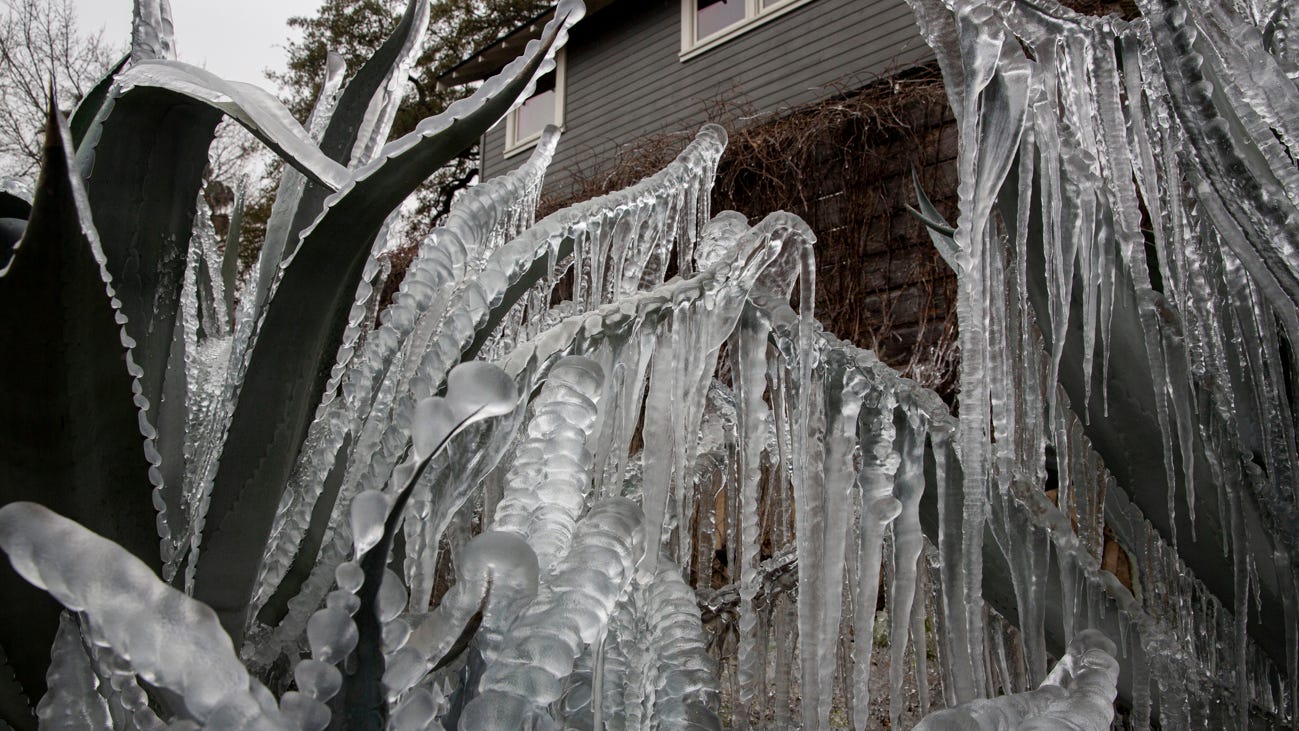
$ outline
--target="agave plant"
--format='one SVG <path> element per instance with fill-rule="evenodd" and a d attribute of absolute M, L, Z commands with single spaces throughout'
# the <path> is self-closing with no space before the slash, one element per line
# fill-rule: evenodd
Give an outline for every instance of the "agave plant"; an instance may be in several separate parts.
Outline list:
<path fill-rule="evenodd" d="M 959 421 L 937 398 L 815 325 L 812 234 L 798 218 L 777 212 L 755 225 L 733 211 L 711 216 L 707 198 L 726 132 L 707 125 L 670 165 L 634 186 L 533 221 L 536 199 L 559 133 L 550 128 L 522 168 L 470 189 L 422 244 L 393 301 L 380 310 L 386 225 L 414 187 L 526 95 L 583 9 L 563 1 L 539 40 L 471 97 L 386 145 L 394 107 L 428 19 L 427 0 L 412 0 L 391 39 L 351 79 L 333 62 L 305 127 L 266 93 L 175 61 L 166 2 L 137 2 L 132 54 L 66 121 L 51 113 L 42 175 L 32 195 L 16 184 L 0 186 L 0 339 L 8 350 L 0 363 L 0 544 L 15 569 L 2 572 L 0 716 L 12 726 L 147 728 L 718 728 L 719 691 L 698 608 L 733 601 L 731 704 L 792 726 L 789 698 L 798 697 L 804 727 L 826 727 L 847 684 L 858 727 L 868 719 L 873 642 L 879 587 L 888 584 L 890 714 L 898 720 L 909 643 L 922 648 L 935 618 L 949 705 L 930 726 L 1027 723 L 1110 726 L 1121 657 L 1168 669 L 1182 646 L 1092 555 L 1069 520 L 1030 479 L 985 491 L 996 469 L 986 415 L 1004 408 L 987 385 L 1005 374 L 972 357 Z M 1006 221 L 1022 207 L 1011 192 L 1028 59 L 1001 32 L 969 68 L 996 71 L 961 117 L 985 145 L 964 147 L 962 215 L 953 229 L 921 195 L 921 215 L 962 277 L 967 315 L 986 290 L 968 275 L 1001 254 L 983 242 L 996 203 Z M 208 146 L 222 115 L 237 120 L 287 162 L 258 265 L 240 282 L 195 203 Z M 1027 665 L 1014 697 L 988 703 L 995 636 L 983 600 L 983 555 L 1011 564 Z M 1057 565 L 1070 609 L 1061 662 L 1049 672 L 1041 573 Z M 1154 581 L 1185 574 L 1177 556 L 1150 534 L 1142 567 L 1147 595 L 1183 590 Z M 697 596 L 682 578 L 688 564 L 707 576 L 722 532 L 735 586 Z M 922 501 L 937 529 L 940 607 L 927 617 Z M 1086 470 L 1071 487 L 1095 507 L 1109 482 L 1103 470 Z M 979 40 L 993 26 L 982 6 L 951 21 Z M 1096 464 L 1085 439 L 1058 439 L 1067 461 Z M 1100 623 L 1115 637 L 1139 631 L 1142 642 L 1116 645 L 1073 624 Z M 776 573 L 797 569 L 797 596 L 771 591 Z M 1045 449 L 1034 441 L 1023 457 L 1024 474 L 1039 474 Z M 767 708 L 768 647 L 775 651 L 776 702 Z M 1036 332 L 1024 328 L 1026 364 L 1038 364 Z M 1250 648 L 1233 660 L 1274 673 Z M 917 677 L 928 677 L 926 652 L 911 653 Z M 947 30 L 946 61 L 962 47 Z M 968 332 L 968 353 L 986 348 Z M 1001 548 L 983 542 L 985 522 Z"/>
<path fill-rule="evenodd" d="M 9 183 L 0 194 L 8 258 L 0 274 L 6 385 L 0 441 L 0 543 L 14 567 L 0 572 L 5 602 L 0 717 L 15 728 L 50 727 L 435 728 L 441 718 L 473 728 L 537 723 L 560 700 L 590 714 L 590 654 L 618 616 L 666 635 L 655 652 L 672 659 L 658 672 L 637 671 L 653 713 L 688 724 L 716 725 L 716 690 L 692 593 L 658 547 L 668 506 L 650 497 L 643 508 L 625 496 L 623 475 L 653 343 L 636 334 L 706 310 L 722 318 L 694 335 L 713 357 L 688 374 L 696 392 L 761 272 L 812 238 L 794 218 L 775 216 L 756 228 L 724 216 L 705 229 L 708 187 L 726 135 L 710 127 L 664 171 L 629 189 L 533 224 L 532 212 L 558 131 L 549 129 L 527 165 L 468 192 L 422 246 L 395 300 L 375 323 L 386 224 L 417 185 L 527 95 L 584 9 L 564 1 L 540 39 L 472 96 L 385 145 L 407 67 L 417 57 L 428 18 L 427 0 L 412 0 L 391 38 L 344 86 L 342 67 L 331 62 L 317 104 L 304 128 L 270 94 L 176 61 L 166 1 L 137 3 L 132 51 L 66 121 L 51 111 L 36 194 Z M 236 120 L 287 162 L 256 269 L 238 282 L 229 240 L 224 261 L 196 201 L 209 143 L 222 116 Z M 456 578 L 429 612 L 447 532 Z M 550 291 L 569 266 L 577 270 L 574 303 L 551 309 Z M 466 502 L 482 510 L 483 535 L 468 541 Z M 564 357 L 579 344 L 602 343 L 601 358 Z M 673 247 L 684 279 L 663 285 Z M 634 378 L 618 362 L 643 347 Z M 478 491 L 485 480 L 499 487 L 488 505 Z M 595 409 L 601 399 L 617 399 L 621 409 Z"/>
<path fill-rule="evenodd" d="M 417 54 L 428 16 L 427 3 L 411 2 L 390 41 L 340 90 L 340 70 L 334 67 L 306 130 L 269 94 L 172 60 L 169 12 L 165 4 L 137 3 L 131 56 L 79 106 L 69 125 L 52 113 L 46 137 L 46 162 L 33 199 L 11 184 L 3 193 L 7 253 L 0 296 L 5 302 L 6 375 L 3 501 L 36 500 L 116 542 L 148 567 L 207 600 L 221 612 L 225 628 L 238 640 L 272 520 L 317 404 L 337 386 L 327 383 L 336 354 L 354 346 L 362 314 L 353 301 L 359 281 L 374 275 L 373 250 L 390 212 L 430 173 L 503 115 L 545 70 L 582 6 L 567 4 L 541 40 L 478 93 L 384 147 L 407 67 Z M 211 245 L 196 233 L 196 199 L 214 128 L 223 115 L 238 121 L 293 166 L 283 179 L 257 274 L 234 311 L 232 266 L 211 266 Z M 58 613 L 6 569 L 3 594 L 14 599 L 3 642 L 8 663 L 28 695 L 40 698 L 49 646 L 59 628 Z M 21 707 L 5 706 L 5 718 L 17 726 L 30 726 Z"/>

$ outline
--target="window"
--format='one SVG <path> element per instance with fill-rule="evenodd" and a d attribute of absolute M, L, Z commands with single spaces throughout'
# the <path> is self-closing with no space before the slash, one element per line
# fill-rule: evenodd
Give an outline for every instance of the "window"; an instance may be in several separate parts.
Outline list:
<path fill-rule="evenodd" d="M 532 95 L 508 115 L 506 123 L 506 139 L 505 152 L 507 156 L 529 149 L 537 143 L 545 126 L 551 124 L 562 125 L 564 108 L 565 57 L 562 48 L 557 55 L 555 69 L 541 77 L 538 81 Z"/>
<path fill-rule="evenodd" d="M 683 13 L 681 58 L 684 60 L 736 36 L 745 31 L 806 3 L 811 0 L 682 0 Z"/>

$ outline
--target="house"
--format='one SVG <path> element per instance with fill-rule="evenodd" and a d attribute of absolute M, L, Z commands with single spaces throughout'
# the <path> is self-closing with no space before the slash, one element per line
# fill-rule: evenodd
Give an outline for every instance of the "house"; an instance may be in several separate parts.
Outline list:
<path fill-rule="evenodd" d="M 912 200 L 911 167 L 916 166 L 941 207 L 954 203 L 956 135 L 931 51 L 919 34 L 911 7 L 902 0 L 589 0 L 587 16 L 573 28 L 553 72 L 539 83 L 534 95 L 486 134 L 482 142 L 481 176 L 497 177 L 525 161 L 545 124 L 558 124 L 564 132 L 545 181 L 542 212 L 632 182 L 672 158 L 706 121 L 719 121 L 732 135 L 714 193 L 714 210 L 732 208 L 752 216 L 783 208 L 804 217 L 818 234 L 818 316 L 829 329 L 880 354 L 885 361 L 940 391 L 952 386 L 954 317 L 950 308 L 953 279 L 919 224 L 904 211 Z M 446 72 L 438 83 L 451 86 L 488 78 L 516 56 L 529 39 L 537 37 L 553 11 L 541 14 Z M 889 79 L 927 68 L 921 95 L 901 93 Z M 739 134 L 780 118 L 790 123 L 748 140 Z M 753 162 L 779 159 L 780 170 L 755 170 Z"/>
<path fill-rule="evenodd" d="M 719 100 L 739 100 L 756 115 L 769 114 L 861 87 L 891 73 L 929 61 L 933 54 L 918 33 L 910 6 L 899 0 L 591 0 L 586 18 L 574 27 L 552 73 L 542 80 L 533 96 L 484 137 L 481 173 L 490 178 L 523 163 L 545 124 L 558 124 L 565 132 L 550 169 L 547 190 L 558 189 L 576 175 L 593 173 L 645 138 L 659 133 L 692 130 L 709 120 L 709 106 Z M 524 25 L 450 70 L 438 81 L 447 86 L 486 78 L 515 56 L 528 39 L 538 36 L 549 12 Z"/>

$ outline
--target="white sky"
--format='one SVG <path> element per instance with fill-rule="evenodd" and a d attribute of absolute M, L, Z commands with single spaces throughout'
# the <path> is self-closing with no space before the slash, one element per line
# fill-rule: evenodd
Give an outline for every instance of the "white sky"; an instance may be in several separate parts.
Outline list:
<path fill-rule="evenodd" d="M 283 70 L 289 30 L 286 21 L 290 16 L 313 14 L 323 0 L 172 0 L 179 60 L 204 67 L 223 78 L 254 83 L 275 90 L 262 74 L 267 68 Z M 129 42 L 133 0 L 74 0 L 82 32 L 93 32 L 103 27 L 106 42 L 124 48 Z"/>

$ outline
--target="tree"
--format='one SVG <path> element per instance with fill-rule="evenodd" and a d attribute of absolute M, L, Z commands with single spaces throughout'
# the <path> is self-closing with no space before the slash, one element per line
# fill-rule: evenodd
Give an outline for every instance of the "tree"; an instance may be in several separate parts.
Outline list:
<path fill-rule="evenodd" d="M 84 36 L 78 32 L 76 12 L 72 0 L 0 0 L 5 13 L 0 22 L 0 111 L 0 176 L 28 178 L 39 168 L 49 89 L 52 83 L 64 110 L 71 110 L 113 65 L 115 54 L 99 33 Z"/>
<path fill-rule="evenodd" d="M 471 53 L 546 9 L 551 3 L 541 0 L 432 0 L 427 47 L 415 65 L 408 94 L 396 117 L 392 132 L 395 137 L 410 132 L 421 119 L 439 113 L 451 103 L 473 91 L 468 85 L 439 90 L 436 78 Z M 351 75 L 377 50 L 398 22 L 405 4 L 402 0 L 325 0 L 314 16 L 290 18 L 289 25 L 301 31 L 302 37 L 289 44 L 287 70 L 267 73 L 280 84 L 289 108 L 301 119 L 306 119 L 319 91 L 329 51 L 342 56 Z M 476 145 L 452 161 L 418 192 L 409 234 L 414 240 L 444 217 L 455 194 L 475 180 L 478 172 Z M 251 203 L 244 220 L 254 238 L 258 233 L 258 222 L 269 214 L 272 190 Z"/>

